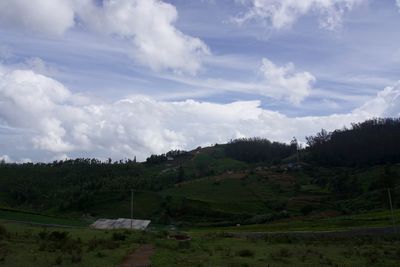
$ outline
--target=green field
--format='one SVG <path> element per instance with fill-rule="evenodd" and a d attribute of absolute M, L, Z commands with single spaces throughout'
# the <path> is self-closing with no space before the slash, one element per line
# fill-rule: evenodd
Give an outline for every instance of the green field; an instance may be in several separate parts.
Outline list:
<path fill-rule="evenodd" d="M 170 240 L 167 236 L 174 233 L 162 231 L 143 232 L 114 230 L 107 231 L 73 228 L 62 228 L 31 226 L 12 222 L 0 221 L 0 266 L 14 267 L 37 266 L 41 267 L 54 266 L 85 266 L 110 267 L 117 266 L 125 256 L 143 244 L 153 244 L 155 248 L 155 254 L 151 257 L 152 267 L 168 267 L 179 266 L 184 267 L 199 266 L 208 267 L 253 266 L 257 267 L 274 266 L 349 266 L 375 266 L 396 267 L 400 259 L 400 237 L 395 235 L 379 236 L 328 238 L 297 238 L 287 235 L 265 238 L 234 238 L 225 233 L 210 231 L 196 232 L 190 231 L 186 233 L 191 235 L 191 240 L 185 241 Z"/>
<path fill-rule="evenodd" d="M 40 214 L 28 212 L 24 212 L 15 210 L 0 209 L 0 219 L 4 220 L 15 221 L 27 222 L 37 224 L 49 224 L 60 225 L 80 227 L 86 227 L 92 222 L 83 220 L 76 219 L 64 218 L 49 216 Z"/>
<path fill-rule="evenodd" d="M 132 233 L 126 234 L 126 240 L 120 241 L 113 238 L 113 232 L 108 232 L 85 229 L 73 228 L 47 228 L 7 222 L 1 222 L 1 224 L 6 230 L 7 234 L 0 237 L 0 266 L 96 266 L 100 267 L 117 265 L 125 255 L 137 247 L 140 237 L 140 233 Z"/>
<path fill-rule="evenodd" d="M 198 227 L 196 231 L 211 231 L 244 232 L 279 232 L 302 231 L 324 231 L 343 230 L 372 227 L 392 227 L 392 217 L 390 211 L 377 211 L 375 212 L 367 212 L 362 214 L 338 216 L 326 218 L 320 218 L 316 217 L 312 218 L 295 218 L 282 220 L 265 224 L 244 225 L 232 227 L 224 227 L 212 228 L 206 227 L 203 229 Z M 396 226 L 400 221 L 400 210 L 395 210 L 394 215 Z"/>
<path fill-rule="evenodd" d="M 176 266 L 187 267 L 191 266 L 224 267 L 232 266 L 236 267 L 252 266 L 250 267 L 281 266 L 302 266 L 306 267 L 317 266 L 341 266 L 345 267 L 360 266 L 378 266 L 393 267 L 398 266 L 400 259 L 399 239 L 381 238 L 328 239 L 315 241 L 299 240 L 294 240 L 289 238 L 262 240 L 257 240 L 234 238 L 228 238 L 214 234 L 208 234 L 208 235 L 197 238 L 186 244 L 182 243 L 176 244 L 162 240 L 157 242 L 157 251 L 153 261 L 153 266 L 161 267 L 164 266 Z"/>

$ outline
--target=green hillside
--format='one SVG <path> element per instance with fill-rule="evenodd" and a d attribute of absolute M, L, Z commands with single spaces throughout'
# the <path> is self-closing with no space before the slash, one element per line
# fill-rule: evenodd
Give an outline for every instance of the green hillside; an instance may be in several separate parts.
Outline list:
<path fill-rule="evenodd" d="M 8 164 L 4 162 L 0 163 L 0 207 L 51 216 L 73 218 L 78 220 L 83 219 L 130 217 L 131 189 L 134 197 L 134 214 L 135 218 L 150 219 L 157 224 L 171 224 L 183 226 L 227 226 L 239 224 L 263 224 L 287 219 L 308 218 L 315 216 L 330 217 L 359 214 L 371 211 L 385 211 L 389 209 L 388 193 L 390 189 L 394 209 L 399 208 L 400 187 L 400 169 L 395 152 L 391 150 L 385 162 L 385 154 L 360 154 L 364 149 L 358 143 L 349 150 L 347 146 L 339 145 L 333 149 L 331 142 L 335 144 L 340 141 L 347 144 L 359 136 L 368 148 L 377 152 L 379 147 L 396 147 L 399 141 L 391 137 L 399 130 L 400 124 L 399 120 L 381 119 L 353 125 L 353 128 L 327 133 L 322 131 L 313 137 L 308 137 L 309 146 L 301 149 L 295 139 L 289 144 L 279 143 L 260 138 L 240 139 L 229 142 L 186 152 L 176 150 L 160 155 L 152 155 L 144 163 L 133 160 L 101 162 L 95 159 L 79 159 L 44 163 Z M 342 161 L 335 161 L 329 164 L 324 160 L 334 155 L 359 155 L 359 164 L 338 164 Z M 21 216 L 16 213 L 4 213 L 3 217 L 17 220 Z M 387 135 L 387 139 L 379 137 Z"/>

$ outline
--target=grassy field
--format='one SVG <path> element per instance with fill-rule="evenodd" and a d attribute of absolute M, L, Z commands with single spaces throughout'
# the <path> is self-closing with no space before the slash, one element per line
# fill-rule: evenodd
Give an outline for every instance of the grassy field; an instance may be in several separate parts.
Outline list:
<path fill-rule="evenodd" d="M 2 221 L 0 225 L 2 234 L 0 232 L 0 266 L 14 267 L 21 266 L 41 266 L 45 267 L 50 266 L 95 266 L 99 267 L 112 266 L 116 266 L 122 259 L 125 255 L 135 249 L 143 240 L 140 233 L 127 231 L 102 231 L 86 229 L 46 228 Z"/>
<path fill-rule="evenodd" d="M 358 228 L 379 227 L 392 227 L 392 219 L 390 211 L 376 211 L 374 212 L 369 212 L 353 215 L 347 215 L 323 218 L 314 216 L 309 217 L 286 219 L 264 224 L 242 225 L 240 227 L 236 226 L 228 227 L 204 227 L 187 229 L 194 233 L 204 233 L 212 231 L 227 232 L 279 232 L 302 231 L 325 231 L 346 230 Z M 400 210 L 395 210 L 394 214 L 397 225 L 400 219 Z"/>
<path fill-rule="evenodd" d="M 35 213 L 9 209 L 0 209 L 0 219 L 4 220 L 15 221 L 27 222 L 39 224 L 50 224 L 70 226 L 81 227 L 86 227 L 92 222 L 78 219 L 72 219 L 68 218 L 56 217 Z"/>
<path fill-rule="evenodd" d="M 387 238 L 381 238 L 375 239 L 367 238 L 345 239 L 330 239 L 314 241 L 307 241 L 287 239 L 265 240 L 254 240 L 235 238 L 229 238 L 217 235 L 210 234 L 187 242 L 179 243 L 162 240 L 156 242 L 156 254 L 153 258 L 153 267 L 176 266 L 187 267 L 191 266 L 214 267 L 259 267 L 272 266 L 276 267 L 285 266 L 302 266 L 306 267 L 317 266 L 339 266 L 343 267 L 360 266 L 378 266 L 393 267 L 398 266 L 400 259 L 399 239 Z"/>
<path fill-rule="evenodd" d="M 36 266 L 40 267 L 55 266 L 81 266 L 110 267 L 118 265 L 126 255 L 130 253 L 143 244 L 153 244 L 155 248 L 155 253 L 151 259 L 153 267 L 197 267 L 229 267 L 302 266 L 306 267 L 319 266 L 375 266 L 396 267 L 400 261 L 400 237 L 392 235 L 388 236 L 305 239 L 292 237 L 288 235 L 260 239 L 250 238 L 234 238 L 224 233 L 209 231 L 195 234 L 187 233 L 192 236 L 190 240 L 178 241 L 168 237 L 172 234 L 165 231 L 142 232 L 114 230 L 106 231 L 71 228 L 46 228 L 9 222 L 0 221 L 0 266 L 15 267 Z"/>

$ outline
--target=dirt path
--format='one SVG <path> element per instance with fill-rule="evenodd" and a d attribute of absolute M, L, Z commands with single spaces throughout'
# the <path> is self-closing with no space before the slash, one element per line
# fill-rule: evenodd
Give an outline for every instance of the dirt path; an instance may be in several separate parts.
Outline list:
<path fill-rule="evenodd" d="M 145 244 L 147 245 L 143 245 L 138 248 L 132 253 L 125 257 L 123 261 L 118 267 L 151 267 L 150 257 L 154 254 L 155 250 L 154 251 L 154 246 L 149 244 Z"/>

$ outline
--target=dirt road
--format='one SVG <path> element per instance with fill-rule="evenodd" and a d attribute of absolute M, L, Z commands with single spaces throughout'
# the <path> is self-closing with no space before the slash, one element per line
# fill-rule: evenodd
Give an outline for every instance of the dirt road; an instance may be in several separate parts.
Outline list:
<path fill-rule="evenodd" d="M 150 257 L 154 254 L 155 250 L 154 251 L 154 246 L 149 244 L 147 244 L 141 246 L 132 253 L 125 257 L 121 264 L 117 266 L 120 267 L 151 267 Z"/>

